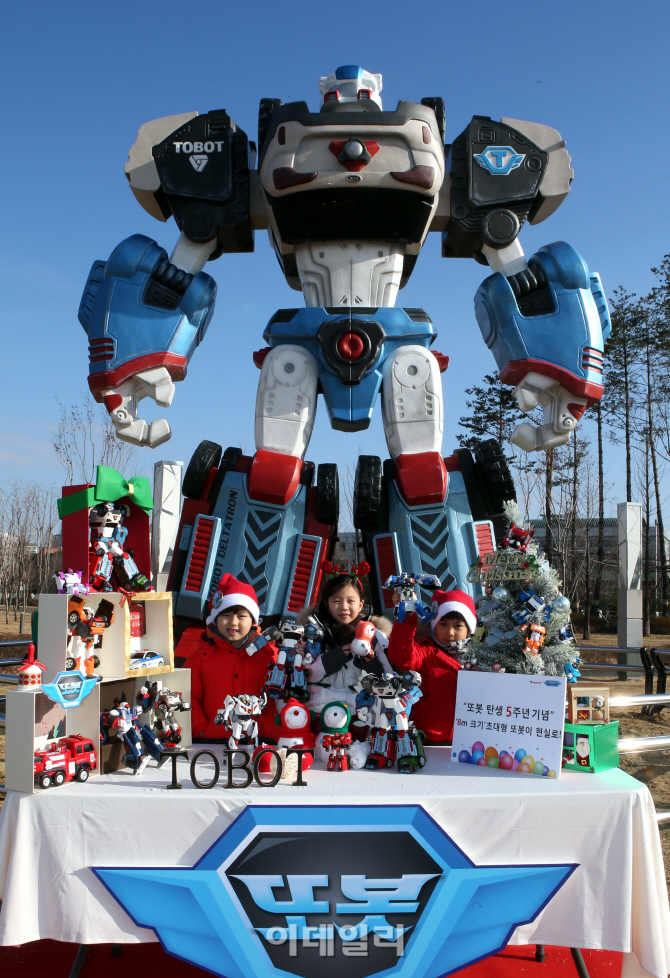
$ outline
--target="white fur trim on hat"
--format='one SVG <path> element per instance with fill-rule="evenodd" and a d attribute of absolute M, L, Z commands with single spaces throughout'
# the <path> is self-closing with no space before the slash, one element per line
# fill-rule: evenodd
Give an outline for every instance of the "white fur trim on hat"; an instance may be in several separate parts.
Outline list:
<path fill-rule="evenodd" d="M 475 612 L 463 601 L 457 599 L 453 599 L 444 602 L 438 605 L 435 617 L 431 622 L 431 628 L 434 629 L 437 624 L 443 617 L 451 612 L 457 612 L 463 617 L 469 630 L 470 634 L 474 634 L 477 627 L 477 620 Z"/>
<path fill-rule="evenodd" d="M 206 620 L 208 625 L 214 622 L 218 616 L 228 608 L 235 606 L 239 606 L 243 607 L 249 611 L 256 624 L 258 623 L 260 612 L 258 604 L 248 595 L 243 593 L 230 593 L 222 594 L 219 590 L 212 596 L 212 609 Z"/>

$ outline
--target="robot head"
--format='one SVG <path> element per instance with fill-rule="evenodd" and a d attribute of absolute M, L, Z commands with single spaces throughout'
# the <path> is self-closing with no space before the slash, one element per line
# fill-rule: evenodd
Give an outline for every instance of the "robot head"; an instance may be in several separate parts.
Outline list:
<path fill-rule="evenodd" d="M 392 696 L 396 694 L 402 683 L 401 678 L 393 673 L 386 672 L 380 677 L 376 677 L 372 684 L 372 690 L 376 695 L 381 697 Z"/>
<path fill-rule="evenodd" d="M 109 502 L 105 502 L 95 506 L 90 510 L 89 517 L 89 524 L 92 526 L 113 526 L 122 525 L 124 521 L 130 512 L 129 507 L 124 504 L 116 504 Z"/>
<path fill-rule="evenodd" d="M 319 78 L 319 91 L 322 98 L 322 106 L 332 103 L 338 104 L 349 103 L 362 103 L 365 107 L 382 109 L 382 102 L 379 94 L 382 89 L 382 74 L 371 74 L 358 65 L 346 65 L 338 68 L 332 74 Z"/>

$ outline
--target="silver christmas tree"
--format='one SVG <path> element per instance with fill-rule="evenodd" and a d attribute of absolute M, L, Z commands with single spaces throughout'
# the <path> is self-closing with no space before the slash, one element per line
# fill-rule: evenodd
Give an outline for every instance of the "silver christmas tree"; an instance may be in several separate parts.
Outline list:
<path fill-rule="evenodd" d="M 495 671 L 556 676 L 564 674 L 564 666 L 575 658 L 576 654 L 570 623 L 570 602 L 560 591 L 560 580 L 531 536 L 531 531 L 521 523 L 518 504 L 509 501 L 504 508 L 510 526 L 500 548 L 492 555 L 480 559 L 470 572 L 486 591 L 477 604 L 478 629 L 463 655 L 463 667 L 487 671 Z"/>

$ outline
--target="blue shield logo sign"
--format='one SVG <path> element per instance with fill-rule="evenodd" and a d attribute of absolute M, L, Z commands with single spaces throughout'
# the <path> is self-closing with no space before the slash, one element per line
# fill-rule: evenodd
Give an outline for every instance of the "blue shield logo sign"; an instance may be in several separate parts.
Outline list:
<path fill-rule="evenodd" d="M 493 175 L 507 175 L 513 170 L 520 166 L 525 158 L 525 154 L 519 154 L 511 146 L 489 146 L 480 154 L 474 154 L 475 160 Z"/>
<path fill-rule="evenodd" d="M 377 975 L 411 978 L 439 978 L 503 949 L 517 925 L 532 921 L 576 868 L 574 864 L 549 865 L 476 866 L 419 806 L 249 806 L 192 868 L 93 868 L 94 872 L 137 925 L 153 929 L 167 952 L 225 978 L 342 978 L 366 978 Z"/>
<path fill-rule="evenodd" d="M 64 671 L 57 674 L 51 684 L 43 684 L 41 688 L 48 698 L 57 703 L 66 709 L 78 707 L 81 703 L 93 690 L 98 682 L 97 678 L 87 678 L 81 671 Z"/>

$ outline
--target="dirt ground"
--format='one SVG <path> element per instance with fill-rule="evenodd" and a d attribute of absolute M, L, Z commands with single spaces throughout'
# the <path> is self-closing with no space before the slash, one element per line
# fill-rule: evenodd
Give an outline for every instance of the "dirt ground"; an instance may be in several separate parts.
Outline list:
<path fill-rule="evenodd" d="M 620 765 L 622 769 L 648 786 L 658 810 L 670 810 L 670 750 L 634 755 L 621 755 Z M 618 720 L 620 725 L 620 737 L 647 737 L 663 735 L 670 736 L 670 707 L 652 716 L 643 715 L 639 708 L 630 709 L 616 708 L 613 712 L 613 718 Z M 644 694 L 644 680 L 640 678 L 619 681 L 614 670 L 612 677 L 599 675 L 584 675 L 582 682 L 605 684 L 610 686 L 610 696 Z M 583 661 L 616 662 L 616 653 L 596 650 L 587 651 L 590 646 L 603 646 L 616 647 L 616 636 L 597 635 L 592 643 L 580 643 Z M 666 880 L 670 891 L 670 827 L 661 830 L 661 839 L 666 871 Z M 4 729 L 0 727 L 0 784 L 4 781 L 5 741 Z M 0 619 L 0 641 L 17 637 L 18 630 L 12 633 Z M 652 636 L 659 641 L 649 644 L 653 647 L 670 648 L 670 636 Z M 20 649 L 0 649 L 0 659 L 18 657 Z M 0 666 L 0 672 L 15 673 L 18 667 L 4 667 Z M 0 683 L 0 697 L 10 687 Z M 28 634 L 20 638 L 30 638 Z"/>

